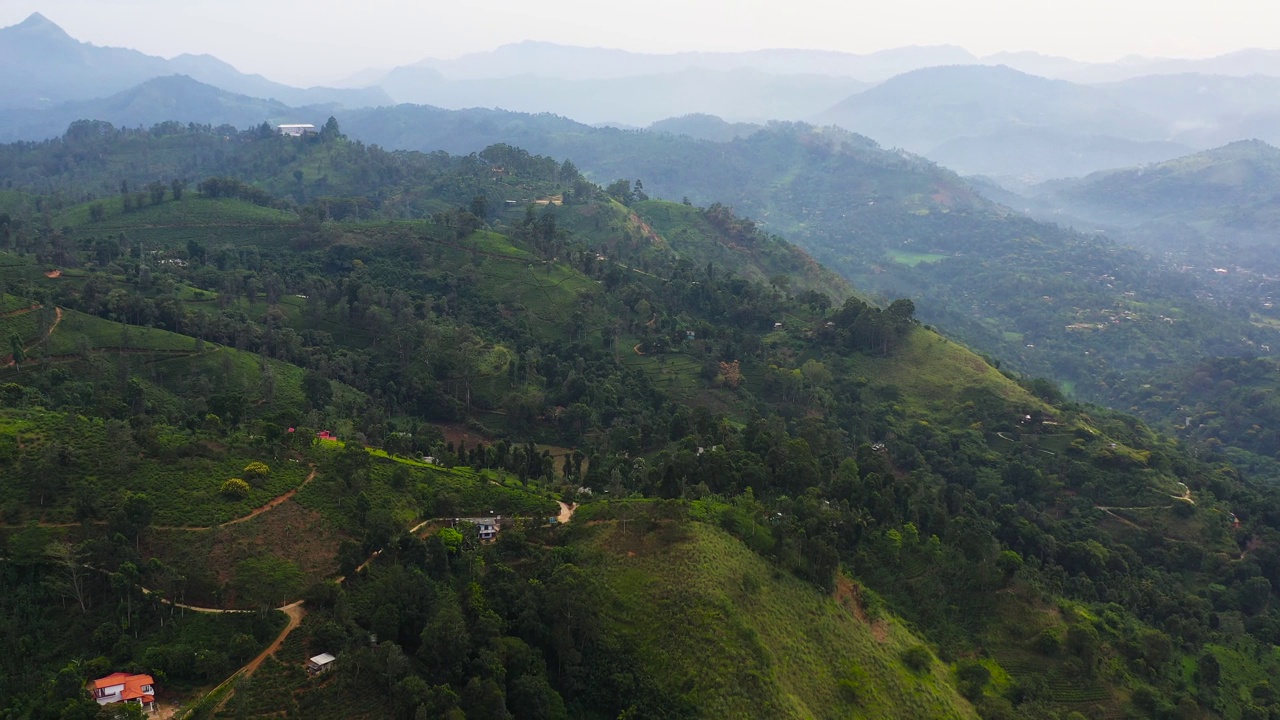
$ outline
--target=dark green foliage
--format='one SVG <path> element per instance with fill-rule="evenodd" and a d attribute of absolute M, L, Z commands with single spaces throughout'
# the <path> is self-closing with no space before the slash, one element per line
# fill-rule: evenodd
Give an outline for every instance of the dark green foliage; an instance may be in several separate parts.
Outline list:
<path fill-rule="evenodd" d="M 123 189 L 132 211 L 94 220 L 90 203 L 64 210 L 69 233 L 27 212 L 0 267 L 7 291 L 1 328 L 23 365 L 0 371 L 0 510 L 6 522 L 87 520 L 72 546 L 109 572 L 92 583 L 84 613 L 64 563 L 45 558 L 46 528 L 14 529 L 5 544 L 9 609 L 24 623 L 43 604 L 67 609 L 35 623 L 45 634 L 70 633 L 81 614 L 101 613 L 79 632 L 108 654 L 157 612 L 133 587 L 160 581 L 181 592 L 182 574 L 146 558 L 155 526 L 226 522 L 299 486 L 313 461 L 319 474 L 293 499 L 345 534 L 333 564 L 351 585 L 304 592 L 324 618 L 311 637 L 349 658 L 350 696 L 402 717 L 458 714 L 504 717 L 683 717 L 695 714 L 677 686 L 657 682 L 633 644 L 600 623 L 602 594 L 576 560 L 575 525 L 600 520 L 624 538 L 677 535 L 697 521 L 723 528 L 764 559 L 880 622 L 902 617 L 955 671 L 955 683 L 992 715 L 1058 716 L 1093 703 L 1113 711 L 1128 694 L 1149 713 L 1191 704 L 1243 712 L 1242 698 L 1274 664 L 1264 652 L 1276 639 L 1277 495 L 1230 468 L 1208 464 L 1131 418 L 1068 404 L 1048 381 L 1012 381 L 972 354 L 916 324 L 916 299 L 881 306 L 842 296 L 820 271 L 791 276 L 807 259 L 722 206 L 700 210 L 639 199 L 646 188 L 624 181 L 631 216 L 568 164 L 503 145 L 470 157 L 387 153 L 343 139 L 335 124 L 323 140 L 285 141 L 267 132 L 238 135 L 217 168 L 191 169 L 189 152 L 209 150 L 212 132 L 195 128 L 154 139 L 127 131 L 2 152 L 29 175 L 70 143 L 97 150 L 48 182 L 87 194 Z M 299 597 L 313 582 L 270 552 L 225 568 L 238 599 L 264 609 Z M 999 244 L 1040 229 L 1009 219 L 885 215 L 859 207 L 856 216 L 926 235 L 949 254 L 956 222 L 976 238 L 999 224 Z M 165 177 L 197 177 L 200 195 L 138 204 L 133 195 L 156 179 L 106 171 L 142 147 L 153 147 Z M 244 712 L 325 712 L 325 689 L 278 695 L 266 682 L 307 683 L 285 665 L 243 694 Z M 526 519 L 486 548 L 466 526 L 417 538 L 403 532 L 418 521 L 492 512 Z M 206 665 L 168 649 L 150 661 L 192 677 L 226 671 L 250 643 L 228 639 Z M 25 676 L 24 704 L 56 687 L 65 644 Z M 1009 284 L 995 260 L 973 270 L 1012 304 L 1055 273 Z M 1070 246 L 1051 262 L 1097 269 L 1116 259 L 1113 251 L 1045 235 Z M 221 484 L 256 460 L 271 466 L 242 501 L 218 498 Z M 549 489 L 588 502 L 560 535 L 539 526 L 558 511 Z M 923 644 L 899 656 L 916 678 L 951 676 Z M 734 602 L 748 603 L 771 579 L 760 573 L 733 578 Z M 877 695 L 848 672 L 844 694 L 867 703 Z M 1229 428 L 1265 449 L 1266 425 Z M 1250 393 L 1240 406 L 1265 419 L 1266 394 Z M 917 271 L 955 275 L 959 257 Z M 858 597 L 840 583 L 842 567 L 860 579 Z M 1233 376 L 1263 384 L 1265 372 L 1246 369 Z M 367 572 L 354 572 L 377 549 L 382 552 Z M 818 146 L 817 157 L 857 151 Z M 7 652 L 31 652 L 17 634 Z M 314 439 L 331 430 L 343 444 Z"/>
<path fill-rule="evenodd" d="M 912 671 L 918 673 L 922 673 L 928 669 L 933 662 L 932 655 L 927 648 L 917 645 L 909 648 L 902 653 L 902 662 Z"/>

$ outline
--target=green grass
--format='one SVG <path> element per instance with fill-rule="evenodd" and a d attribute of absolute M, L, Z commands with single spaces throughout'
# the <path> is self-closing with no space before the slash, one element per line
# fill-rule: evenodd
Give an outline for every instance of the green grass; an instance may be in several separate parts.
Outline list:
<path fill-rule="evenodd" d="M 192 337 L 153 328 L 126 325 L 75 311 L 64 310 L 62 319 L 49 339 L 49 355 L 67 355 L 88 350 L 144 350 L 165 353 L 194 352 L 194 341 Z"/>
<path fill-rule="evenodd" d="M 873 387 L 894 387 L 902 392 L 904 409 L 914 416 L 925 418 L 951 417 L 967 402 L 965 398 L 977 393 L 989 393 L 1004 400 L 1029 408 L 1048 410 L 1047 406 L 965 347 L 924 328 L 915 328 L 888 357 L 859 354 L 849 356 L 849 376 L 866 378 Z"/>
<path fill-rule="evenodd" d="M 8 317 L 0 318 L 0 357 L 6 357 L 13 351 L 11 339 L 17 337 L 25 347 L 39 341 L 45 322 L 49 322 L 45 309 L 13 315 Z"/>
<path fill-rule="evenodd" d="M 233 448 L 214 453 L 215 457 L 139 457 L 135 451 L 121 452 L 118 437 L 105 421 L 36 410 L 0 410 L 0 442 L 22 443 L 19 456 L 34 464 L 51 444 L 72 448 L 63 481 L 80 485 L 94 497 L 109 501 L 124 491 L 147 494 L 154 508 L 152 524 L 159 526 L 209 526 L 241 517 L 277 496 L 300 485 L 308 471 L 305 466 L 262 459 L 247 449 Z M 71 492 L 50 482 L 42 488 L 32 485 L 28 470 L 23 473 L 6 473 L 0 476 L 0 494 L 5 500 L 7 518 L 13 522 L 36 518 L 56 522 L 74 521 Z M 255 484 L 247 498 L 232 501 L 220 496 L 221 485 L 227 478 L 243 476 L 242 469 L 252 460 L 266 460 L 271 467 L 270 476 Z M 183 442 L 181 437 L 163 437 L 165 443 Z"/>
<path fill-rule="evenodd" d="M 31 307 L 33 303 L 29 299 L 21 298 L 16 296 L 5 294 L 0 296 L 0 314 L 25 309 Z"/>
<path fill-rule="evenodd" d="M 948 258 L 947 255 L 928 253 L 909 252 L 893 249 L 886 249 L 885 253 L 891 261 L 910 267 L 915 267 L 922 263 L 931 263 L 940 261 Z"/>
<path fill-rule="evenodd" d="M 277 224 L 294 223 L 298 219 L 292 213 L 256 205 L 240 200 L 224 198 L 210 199 L 189 191 L 180 201 L 172 201 L 171 196 L 159 205 L 147 205 L 138 210 L 124 212 L 119 198 L 108 198 L 100 201 L 106 214 L 100 222 L 91 220 L 90 209 L 95 203 L 85 203 L 69 209 L 56 217 L 54 221 L 55 227 L 72 226 L 86 226 L 85 231 L 101 232 L 116 231 L 148 226 L 185 225 L 208 225 L 233 226 L 247 224 Z"/>
<path fill-rule="evenodd" d="M 809 585 L 779 572 L 727 533 L 704 523 L 664 523 L 647 527 L 647 521 L 634 521 L 624 530 L 616 521 L 577 531 L 584 534 L 583 544 L 592 550 L 587 563 L 608 587 L 607 616 L 612 629 L 637 644 L 643 664 L 661 683 L 685 696 L 707 718 L 974 718 L 974 711 L 951 687 L 947 666 L 935 661 L 931 670 L 916 675 L 901 663 L 902 652 L 920 641 L 891 617 L 869 623 Z"/>
<path fill-rule="evenodd" d="M 323 474 L 297 494 L 297 501 L 303 506 L 320 512 L 338 527 L 349 527 L 351 496 L 362 491 L 369 499 L 373 507 L 390 512 L 395 525 L 406 528 L 422 519 L 494 513 L 539 518 L 553 517 L 558 513 L 558 506 L 553 498 L 530 487 L 504 485 L 509 476 L 489 470 L 475 471 L 468 467 L 447 468 L 397 456 L 392 456 L 381 450 L 372 449 L 373 460 L 366 483 L 357 490 L 347 487 L 338 479 Z M 313 449 L 312 453 L 321 459 L 341 449 L 341 443 L 326 443 Z M 397 467 L 407 470 L 407 478 L 402 486 L 397 485 L 394 477 Z"/>

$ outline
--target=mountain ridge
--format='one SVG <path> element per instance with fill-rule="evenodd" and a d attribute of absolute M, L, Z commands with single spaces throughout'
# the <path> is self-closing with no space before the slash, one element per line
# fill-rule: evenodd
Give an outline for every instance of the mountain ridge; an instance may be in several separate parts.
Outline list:
<path fill-rule="evenodd" d="M 60 103 L 93 99 L 124 90 L 152 78 L 175 74 L 187 74 L 231 92 L 274 98 L 287 104 L 304 105 L 325 102 L 356 106 L 387 104 L 391 99 L 378 89 L 295 88 L 268 80 L 260 75 L 242 73 L 229 64 L 211 56 L 183 54 L 171 59 L 149 55 L 133 49 L 98 46 L 77 40 L 42 13 L 34 13 L 21 23 L 0 29 L 0 62 L 9 67 L 24 68 L 23 73 L 7 73 L 0 80 L 0 107 L 27 109 L 55 106 Z"/>

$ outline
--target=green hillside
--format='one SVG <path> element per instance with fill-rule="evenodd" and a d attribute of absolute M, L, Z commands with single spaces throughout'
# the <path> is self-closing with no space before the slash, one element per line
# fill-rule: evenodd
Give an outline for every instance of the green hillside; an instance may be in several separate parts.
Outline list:
<path fill-rule="evenodd" d="M 472 157 L 376 152 L 331 133 L 311 141 L 239 136 L 227 164 L 180 192 L 90 196 L 121 181 L 89 154 L 81 159 L 82 203 L 46 195 L 50 212 L 10 217 L 0 254 L 0 571 L 0 618 L 65 638 L 84 626 L 102 638 L 78 648 L 57 641 L 29 667 L 19 625 L 0 631 L 0 692 L 27 717 L 92 710 L 78 690 L 91 668 L 125 666 L 172 674 L 175 700 L 203 717 L 305 716 L 562 718 L 815 717 L 1250 717 L 1276 704 L 1259 679 L 1275 669 L 1280 492 L 1125 415 L 1065 401 L 1053 383 L 1017 375 L 917 321 L 912 299 L 872 304 L 767 230 L 727 209 L 644 200 L 641 182 L 590 183 L 570 164 L 500 145 Z M 208 610 L 286 608 L 294 622 L 262 666 L 246 665 L 255 634 L 192 666 L 178 650 L 149 651 L 144 638 L 170 619 L 176 603 Z M 883 218 L 928 218 L 945 247 L 901 246 L 893 264 L 919 274 L 953 272 L 956 224 L 980 237 L 993 221 L 924 195 L 883 209 Z M 1091 321 L 1087 344 L 1108 333 L 1209 348 L 1169 327 L 1215 321 L 1206 306 L 1179 308 L 1136 294 Z M 1006 217 L 1028 269 L 1000 297 L 1011 306 L 1046 296 L 1083 306 L 1101 296 L 1043 271 L 1041 226 Z M 175 168 L 190 160 L 167 134 L 149 138 L 127 131 L 95 139 L 105 148 L 146 147 Z M 332 674 L 311 678 L 296 663 L 322 651 L 341 658 Z M 1041 344 L 991 315 L 982 328 L 1020 346 Z M 473 518 L 505 520 L 496 542 L 483 542 Z M 49 148 L 3 149 L 25 168 Z M 1101 266 L 1115 257 L 1099 245 L 1072 247 Z M 829 160 L 878 150 L 819 146 Z M 998 286 L 1009 267 L 970 280 Z M 1115 274 L 1111 284 L 1164 282 Z"/>
<path fill-rule="evenodd" d="M 793 578 L 776 574 L 763 559 L 725 532 L 704 523 L 669 524 L 638 520 L 626 527 L 617 521 L 578 532 L 574 542 L 591 549 L 586 571 L 599 574 L 606 590 L 606 621 L 638 646 L 640 659 L 659 682 L 678 691 L 697 711 L 697 717 L 782 718 L 976 718 L 971 705 L 957 694 L 950 668 L 931 657 L 923 672 L 907 667 L 902 657 L 921 642 L 895 618 L 868 615 L 856 585 L 842 581 L 836 600 Z"/>

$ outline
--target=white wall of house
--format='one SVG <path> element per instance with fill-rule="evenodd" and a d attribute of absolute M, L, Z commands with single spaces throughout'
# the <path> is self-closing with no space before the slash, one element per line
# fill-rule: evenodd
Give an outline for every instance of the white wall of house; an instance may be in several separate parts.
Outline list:
<path fill-rule="evenodd" d="M 121 701 L 121 694 L 125 686 L 122 682 L 121 684 L 109 686 L 101 689 L 95 692 L 95 699 L 99 705 L 103 705 Z"/>

